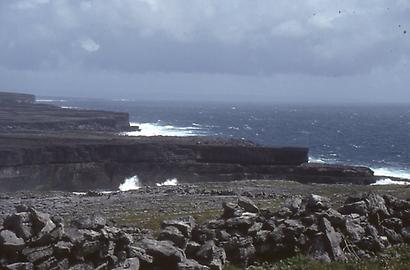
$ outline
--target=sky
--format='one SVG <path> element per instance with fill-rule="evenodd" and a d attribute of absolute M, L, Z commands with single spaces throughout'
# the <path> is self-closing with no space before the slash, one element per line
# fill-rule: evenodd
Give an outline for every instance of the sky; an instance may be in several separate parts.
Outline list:
<path fill-rule="evenodd" d="M 410 0 L 274 0 L 29 0 L 0 0 L 0 90 L 32 93 L 42 96 L 57 96 L 167 100 L 247 101 L 258 102 L 366 102 L 370 103 L 391 102 L 410 103 Z"/>

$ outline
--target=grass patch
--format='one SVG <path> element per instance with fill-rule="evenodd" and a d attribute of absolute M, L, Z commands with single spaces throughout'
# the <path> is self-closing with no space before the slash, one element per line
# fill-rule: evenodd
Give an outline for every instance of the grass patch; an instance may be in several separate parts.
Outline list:
<path fill-rule="evenodd" d="M 398 247 L 392 248 L 386 251 L 386 257 L 377 257 L 370 260 L 362 260 L 343 263 L 337 262 L 325 263 L 314 261 L 304 256 L 297 256 L 279 261 L 275 263 L 264 263 L 248 267 L 247 270 L 410 270 L 410 245 L 403 245 Z M 232 265 L 227 265 L 223 270 L 238 270 L 243 269 Z"/>
<path fill-rule="evenodd" d="M 192 213 L 192 215 L 195 219 L 198 224 L 202 224 L 212 219 L 216 219 L 220 217 L 223 213 L 223 211 L 221 210 L 209 210 L 205 211 L 196 213 Z"/>
<path fill-rule="evenodd" d="M 125 226 L 130 225 L 135 226 L 141 228 L 150 229 L 157 233 L 160 229 L 161 221 L 173 219 L 179 217 L 192 215 L 198 224 L 201 224 L 207 221 L 212 219 L 219 218 L 222 214 L 223 210 L 208 210 L 200 212 L 194 212 L 172 213 L 164 213 L 160 214 L 150 213 L 128 213 L 124 216 L 117 220 L 117 224 Z"/>

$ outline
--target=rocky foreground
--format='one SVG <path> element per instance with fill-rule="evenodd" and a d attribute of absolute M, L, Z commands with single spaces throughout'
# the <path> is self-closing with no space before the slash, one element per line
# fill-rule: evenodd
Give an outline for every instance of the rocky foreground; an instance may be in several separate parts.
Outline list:
<path fill-rule="evenodd" d="M 227 264 L 233 264 L 244 267 L 256 261 L 270 261 L 301 254 L 322 261 L 345 261 L 382 255 L 387 248 L 404 243 L 410 243 L 410 200 L 402 200 L 390 195 L 382 196 L 372 192 L 347 198 L 338 208 L 333 208 L 328 198 L 319 195 L 297 196 L 290 197 L 275 211 L 260 207 L 247 197 L 240 196 L 233 202 L 223 202 L 221 217 L 198 224 L 193 216 L 185 216 L 162 221 L 160 230 L 156 237 L 148 230 L 142 230 L 131 227 L 118 228 L 109 223 L 104 216 L 94 215 L 72 219 L 68 226 L 61 217 L 40 212 L 34 208 L 23 205 L 17 205 L 15 211 L 4 219 L 3 226 L 0 230 L 0 267 L 7 269 L 189 269 L 221 269 Z"/>

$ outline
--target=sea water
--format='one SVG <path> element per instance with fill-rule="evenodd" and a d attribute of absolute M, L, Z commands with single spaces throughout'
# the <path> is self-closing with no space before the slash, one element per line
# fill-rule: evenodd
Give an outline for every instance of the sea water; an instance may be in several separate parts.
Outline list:
<path fill-rule="evenodd" d="M 309 147 L 310 162 L 316 162 L 337 163 L 355 165 L 362 165 L 371 167 L 377 175 L 406 178 L 410 179 L 410 105 L 381 104 L 377 105 L 312 105 L 275 104 L 199 103 L 155 102 L 142 102 L 126 100 L 72 100 L 66 98 L 62 100 L 48 101 L 57 105 L 68 107 L 122 111 L 130 113 L 130 121 L 141 128 L 140 132 L 127 133 L 133 136 L 153 136 L 157 135 L 172 136 L 213 136 L 249 140 L 261 144 L 271 146 L 300 146 Z"/>

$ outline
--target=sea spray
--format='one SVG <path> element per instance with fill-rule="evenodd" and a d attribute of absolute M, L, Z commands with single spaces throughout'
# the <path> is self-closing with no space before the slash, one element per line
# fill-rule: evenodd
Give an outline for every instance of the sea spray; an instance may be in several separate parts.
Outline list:
<path fill-rule="evenodd" d="M 376 182 L 372 184 L 370 184 L 374 186 L 381 185 L 410 185 L 410 182 L 404 181 L 396 181 L 389 178 L 384 178 L 386 179 L 381 179 L 376 181 Z"/>
<path fill-rule="evenodd" d="M 130 136 L 177 136 L 181 137 L 196 136 L 201 136 L 208 135 L 207 131 L 196 125 L 183 127 L 176 126 L 170 125 L 162 125 L 159 123 L 138 123 L 130 122 L 130 126 L 134 127 L 137 126 L 141 129 L 140 131 L 122 132 L 121 135 Z"/>
<path fill-rule="evenodd" d="M 155 184 L 159 187 L 164 186 L 176 186 L 178 185 L 178 181 L 177 178 L 171 178 L 173 179 L 168 179 L 162 183 L 157 183 Z"/>
<path fill-rule="evenodd" d="M 134 176 L 126 179 L 125 178 L 124 183 L 123 183 L 119 186 L 119 190 L 122 191 L 137 190 L 141 188 L 139 181 L 139 179 L 137 175 Z"/>
<path fill-rule="evenodd" d="M 375 176 L 384 176 L 398 178 L 406 179 L 410 179 L 410 172 L 407 170 L 395 168 L 372 168 L 373 171 Z"/>

